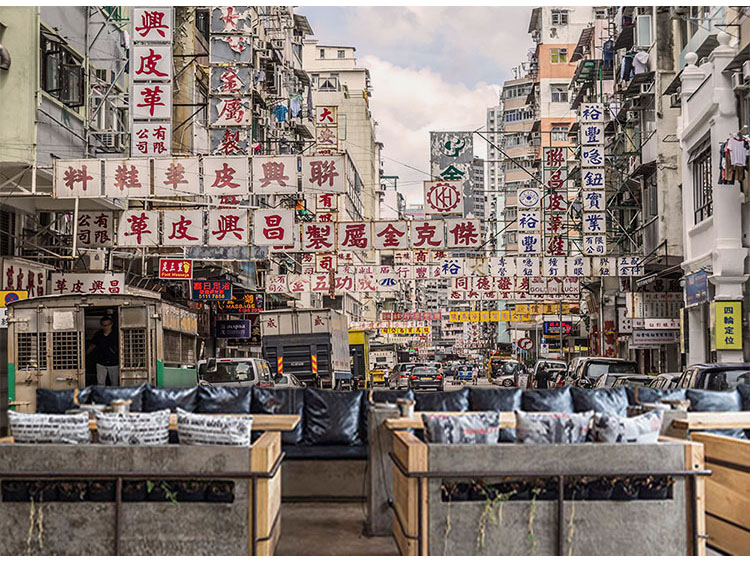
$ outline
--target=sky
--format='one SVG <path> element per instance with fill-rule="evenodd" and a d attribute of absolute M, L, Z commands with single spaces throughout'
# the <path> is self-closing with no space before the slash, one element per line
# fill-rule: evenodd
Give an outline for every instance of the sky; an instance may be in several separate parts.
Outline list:
<path fill-rule="evenodd" d="M 531 7 L 320 7 L 304 6 L 295 10 L 308 17 L 315 37 L 320 43 L 355 47 L 358 65 L 369 68 L 373 87 L 371 106 L 378 140 L 384 143 L 383 160 L 386 175 L 397 175 L 402 192 L 408 203 L 420 203 L 422 198 L 422 182 L 429 178 L 429 131 L 485 129 L 487 107 L 495 105 L 503 81 L 512 78 L 512 68 L 527 59 L 527 53 L 533 44 L 527 32 Z M 475 135 L 475 155 L 486 157 L 486 145 Z"/>

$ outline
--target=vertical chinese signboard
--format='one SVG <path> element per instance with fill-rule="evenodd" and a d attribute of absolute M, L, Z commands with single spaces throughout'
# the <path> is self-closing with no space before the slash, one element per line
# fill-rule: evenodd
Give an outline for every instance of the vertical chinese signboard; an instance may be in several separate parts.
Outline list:
<path fill-rule="evenodd" d="M 742 350 L 742 303 L 738 301 L 715 301 L 713 313 L 714 319 L 713 325 L 714 329 L 713 348 L 716 350 Z"/>
<path fill-rule="evenodd" d="M 210 73 L 209 110 L 210 140 L 210 150 L 212 154 L 228 156 L 245 155 L 250 153 L 250 132 L 252 125 L 252 97 L 254 82 L 259 80 L 260 72 L 253 73 L 252 62 L 252 10 L 248 7 L 230 7 L 211 7 L 210 49 L 209 54 Z"/>
<path fill-rule="evenodd" d="M 606 237 L 605 159 L 604 154 L 604 106 L 599 103 L 583 103 L 580 110 L 581 179 L 582 223 L 582 233 L 583 239 L 582 250 L 584 255 L 599 256 L 607 254 Z"/>
<path fill-rule="evenodd" d="M 332 155 L 338 153 L 339 145 L 339 132 L 338 123 L 337 106 L 315 106 L 315 153 L 321 155 Z"/>
<path fill-rule="evenodd" d="M 568 147 L 545 147 L 543 151 L 543 180 L 545 193 L 542 202 L 544 217 L 544 229 L 539 241 L 543 248 L 544 256 L 566 256 L 569 250 L 568 243 L 568 170 L 567 166 L 568 154 Z M 519 212 L 519 230 L 521 229 L 520 214 Z"/>
<path fill-rule="evenodd" d="M 471 132 L 430 132 L 430 143 L 431 175 L 435 181 L 450 182 L 455 182 L 462 187 L 463 197 L 461 197 L 463 209 L 453 212 L 463 213 L 473 213 L 473 200 L 471 169 L 473 158 L 473 137 Z M 426 209 L 431 205 L 425 205 Z"/>
<path fill-rule="evenodd" d="M 171 154 L 173 63 L 172 65 L 172 45 L 174 13 L 172 8 L 149 8 L 133 8 L 131 35 L 133 42 L 130 54 L 130 74 L 131 78 L 130 103 L 131 156 L 167 156 Z"/>

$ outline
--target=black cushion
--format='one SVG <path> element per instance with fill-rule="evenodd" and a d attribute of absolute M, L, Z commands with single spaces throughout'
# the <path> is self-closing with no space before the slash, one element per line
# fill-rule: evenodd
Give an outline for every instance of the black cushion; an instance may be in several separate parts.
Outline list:
<path fill-rule="evenodd" d="M 40 413 L 59 414 L 63 414 L 68 410 L 77 408 L 74 398 L 75 389 L 65 390 L 53 390 L 38 388 L 36 390 L 36 412 Z"/>
<path fill-rule="evenodd" d="M 571 393 L 569 387 L 553 389 L 529 390 L 523 392 L 521 410 L 531 412 L 551 412 L 574 413 L 574 407 Z"/>
<path fill-rule="evenodd" d="M 135 412 L 139 412 L 143 411 L 143 400 L 144 394 L 150 385 L 145 384 L 137 386 L 116 387 L 108 386 L 92 386 L 89 399 L 91 403 L 109 405 L 114 400 L 131 400 L 130 411 Z"/>
<path fill-rule="evenodd" d="M 251 412 L 261 414 L 288 414 L 300 416 L 300 422 L 294 430 L 282 432 L 282 444 L 297 444 L 301 442 L 303 437 L 304 415 L 304 388 L 261 388 L 254 385 Z"/>
<path fill-rule="evenodd" d="M 513 411 L 521 408 L 522 390 L 517 388 L 485 388 L 469 387 L 469 394 L 470 410 L 475 411 Z M 498 442 L 516 442 L 516 434 L 515 429 L 510 429 L 504 428 L 499 431 Z"/>
<path fill-rule="evenodd" d="M 361 445 L 367 440 L 361 435 L 363 402 L 363 391 L 339 391 L 304 388 L 304 424 L 303 439 L 304 444 L 319 445 Z"/>
<path fill-rule="evenodd" d="M 686 400 L 686 392 L 684 388 L 662 389 L 656 389 L 644 386 L 634 386 L 630 385 L 625 387 L 628 397 L 629 405 L 636 405 L 646 403 L 657 403 L 661 400 Z"/>
<path fill-rule="evenodd" d="M 521 408 L 522 390 L 517 388 L 484 388 L 470 387 L 469 392 L 470 411 L 514 411 Z"/>
<path fill-rule="evenodd" d="M 387 402 L 396 403 L 396 399 L 405 399 L 414 400 L 414 393 L 411 389 L 391 390 L 377 389 L 379 390 L 373 390 L 372 395 L 373 402 L 380 403 Z M 369 395 L 369 391 L 366 391 L 365 398 L 367 400 Z"/>
<path fill-rule="evenodd" d="M 250 414 L 252 402 L 252 387 L 248 386 L 236 387 L 210 386 L 202 385 L 198 387 L 198 398 L 196 411 L 199 413 L 227 413 Z"/>
<path fill-rule="evenodd" d="M 294 460 L 294 459 L 319 460 L 366 460 L 368 452 L 366 445 L 357 445 L 353 446 L 341 445 L 299 445 L 283 444 L 282 449 L 286 454 L 285 459 Z"/>
<path fill-rule="evenodd" d="M 586 389 L 573 387 L 571 390 L 575 412 L 580 412 L 593 411 L 611 416 L 624 417 L 627 415 L 628 400 L 626 389 L 622 387 L 615 388 Z"/>
<path fill-rule="evenodd" d="M 460 390 L 454 391 L 419 392 L 415 393 L 415 397 L 416 403 L 414 408 L 418 411 L 469 411 L 469 395 L 468 388 L 462 388 Z"/>
<path fill-rule="evenodd" d="M 195 412 L 197 407 L 198 397 L 198 387 L 171 388 L 167 388 L 147 386 L 143 395 L 143 412 L 151 412 L 169 408 L 174 413 L 178 407 L 189 412 Z"/>
<path fill-rule="evenodd" d="M 687 389 L 687 399 L 690 400 L 690 411 L 706 412 L 713 411 L 741 411 L 742 407 L 740 394 L 738 390 L 724 391 L 718 391 L 691 389 Z"/>
<path fill-rule="evenodd" d="M 737 411 L 742 411 L 741 395 L 737 389 L 729 391 L 716 391 L 693 389 L 687 389 L 687 398 L 690 402 L 689 411 L 708 412 Z M 739 438 L 745 438 L 745 431 L 742 429 L 717 429 L 715 430 L 707 430 L 707 432 Z"/>

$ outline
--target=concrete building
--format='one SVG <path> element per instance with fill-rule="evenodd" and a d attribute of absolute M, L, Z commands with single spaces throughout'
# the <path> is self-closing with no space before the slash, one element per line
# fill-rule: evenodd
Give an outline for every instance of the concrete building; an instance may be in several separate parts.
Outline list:
<path fill-rule="evenodd" d="M 684 46 L 678 58 L 682 67 L 679 92 L 681 111 L 678 134 L 681 150 L 684 260 L 682 266 L 685 276 L 686 309 L 683 316 L 687 364 L 709 361 L 738 362 L 749 359 L 750 340 L 746 331 L 748 303 L 750 298 L 747 233 L 750 226 L 750 205 L 747 174 L 741 179 L 731 176 L 721 179 L 722 149 L 726 141 L 747 133 L 748 117 L 747 107 L 750 66 L 749 60 L 750 26 L 737 8 L 706 8 L 702 31 L 678 21 L 679 45 Z M 739 318 L 724 313 L 725 308 L 739 314 Z M 739 22 L 741 26 L 729 28 L 723 24 Z M 702 272 L 707 273 L 708 283 L 702 280 Z M 705 283 L 701 290 L 695 290 L 698 283 Z"/>
<path fill-rule="evenodd" d="M 502 136 L 504 128 L 502 90 L 498 93 L 498 104 L 487 108 L 486 123 L 486 133 L 488 141 L 486 194 L 488 202 L 488 234 L 491 238 L 490 250 L 495 254 L 503 250 L 501 232 L 502 224 L 500 219 L 505 203 L 505 194 L 503 189 L 504 177 L 500 152 L 497 147 L 501 146 L 503 141 Z"/>
<path fill-rule="evenodd" d="M 380 182 L 381 188 L 379 193 L 380 199 L 379 216 L 381 220 L 395 220 L 404 218 L 406 207 L 404 196 L 398 190 L 398 176 L 381 176 Z"/>

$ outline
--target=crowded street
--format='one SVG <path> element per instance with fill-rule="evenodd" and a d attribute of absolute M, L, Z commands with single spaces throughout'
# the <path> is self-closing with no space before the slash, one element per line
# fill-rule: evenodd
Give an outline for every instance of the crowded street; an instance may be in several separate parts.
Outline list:
<path fill-rule="evenodd" d="M 740 6 L 158 6 L 12 6 L 0 3 L 0 519 L 0 556 L 635 556 L 750 555 L 750 9 Z"/>

